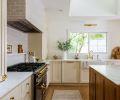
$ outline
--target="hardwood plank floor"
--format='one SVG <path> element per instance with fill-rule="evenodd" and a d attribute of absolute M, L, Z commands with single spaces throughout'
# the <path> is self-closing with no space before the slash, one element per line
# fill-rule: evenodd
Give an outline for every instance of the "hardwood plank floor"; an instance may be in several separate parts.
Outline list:
<path fill-rule="evenodd" d="M 50 85 L 47 90 L 47 95 L 45 100 L 52 100 L 52 98 L 54 90 L 79 90 L 83 99 L 84 100 L 89 100 L 89 88 L 88 84 L 86 85 L 80 84 L 82 85 L 76 85 L 78 86 L 74 85 Z"/>

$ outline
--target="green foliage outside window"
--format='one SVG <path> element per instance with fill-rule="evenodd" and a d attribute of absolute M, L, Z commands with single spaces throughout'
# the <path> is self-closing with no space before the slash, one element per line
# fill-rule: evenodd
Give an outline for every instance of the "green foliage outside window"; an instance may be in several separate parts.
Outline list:
<path fill-rule="evenodd" d="M 82 52 L 83 53 L 87 53 L 92 50 L 94 52 L 106 52 L 106 39 L 107 41 L 106 33 L 102 32 L 104 33 L 70 33 L 69 36 L 71 38 L 73 38 L 71 41 L 72 48 L 70 49 L 70 53 L 77 53 L 77 54 Z"/>
<path fill-rule="evenodd" d="M 104 34 L 97 33 L 95 34 L 90 35 L 90 39 L 94 40 L 99 39 L 103 39 L 104 38 Z"/>

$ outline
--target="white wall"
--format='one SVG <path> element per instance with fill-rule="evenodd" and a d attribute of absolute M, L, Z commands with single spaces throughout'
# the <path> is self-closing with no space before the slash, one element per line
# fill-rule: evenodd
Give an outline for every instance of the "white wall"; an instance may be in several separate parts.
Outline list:
<path fill-rule="evenodd" d="M 26 0 L 26 16 L 29 21 L 33 23 L 31 24 L 33 24 L 43 32 L 44 30 L 44 25 L 46 16 L 45 15 L 45 11 L 44 7 L 43 0 Z"/>
<path fill-rule="evenodd" d="M 8 45 L 12 45 L 12 51 L 13 55 L 8 55 L 7 58 L 7 66 L 8 66 L 18 63 L 26 61 L 25 60 L 25 54 L 19 55 L 15 54 L 18 52 L 18 44 L 22 44 L 23 46 L 24 53 L 25 52 L 29 51 L 28 50 L 28 34 L 22 32 L 14 29 L 10 27 L 7 27 L 7 43 Z"/>
<path fill-rule="evenodd" d="M 47 57 L 48 47 L 47 48 L 48 44 L 48 40 L 47 42 L 48 38 L 48 30 L 46 25 L 46 28 L 43 34 L 42 35 L 42 58 L 44 61 Z"/>
<path fill-rule="evenodd" d="M 10 27 L 8 27 L 7 30 L 7 44 L 12 45 L 12 47 L 13 51 L 12 49 L 13 53 L 17 53 L 18 51 L 18 44 L 22 44 L 23 46 L 23 51 L 26 52 L 28 51 L 28 34 L 22 32 L 17 30 Z"/>
<path fill-rule="evenodd" d="M 109 41 L 110 39 L 109 43 L 112 49 L 113 48 L 116 46 L 120 46 L 120 20 L 116 20 L 114 21 L 109 21 L 108 24 L 108 28 L 109 30 L 108 31 L 110 35 L 110 38 Z"/>
<path fill-rule="evenodd" d="M 119 25 L 120 27 L 120 22 L 119 20 L 115 21 L 72 21 L 62 18 L 55 16 L 51 15 L 53 16 L 48 18 L 51 18 L 49 19 L 48 32 L 49 33 L 48 36 L 48 57 L 51 58 L 52 58 L 54 54 L 55 55 L 61 56 L 62 54 L 63 53 L 59 50 L 58 50 L 57 46 L 57 42 L 58 40 L 63 41 L 67 39 L 67 36 L 69 32 L 108 32 L 107 39 L 107 54 L 101 55 L 101 57 L 107 58 L 105 57 L 110 57 L 111 53 L 111 49 L 115 47 L 116 46 L 120 45 L 120 30 Z M 91 27 L 85 27 L 84 24 L 86 23 L 90 23 L 97 24 L 97 26 Z M 72 57 L 72 56 L 73 55 L 69 56 Z"/>

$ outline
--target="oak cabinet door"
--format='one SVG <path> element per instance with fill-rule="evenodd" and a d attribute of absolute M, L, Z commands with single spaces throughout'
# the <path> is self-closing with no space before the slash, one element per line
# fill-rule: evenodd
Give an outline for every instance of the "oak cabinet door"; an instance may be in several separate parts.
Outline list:
<path fill-rule="evenodd" d="M 61 61 L 52 61 L 50 65 L 51 69 L 50 67 L 51 73 L 50 71 L 51 77 L 51 83 L 61 83 L 61 68 L 62 66 Z"/>
<path fill-rule="evenodd" d="M 96 89 L 95 87 L 96 95 L 95 99 L 96 98 L 95 100 L 104 100 L 104 78 L 102 77 L 103 76 L 97 73 L 96 74 L 96 81 L 95 85 Z"/>
<path fill-rule="evenodd" d="M 95 71 L 91 68 L 89 68 L 89 100 L 95 100 L 95 83 L 96 75 Z"/>
<path fill-rule="evenodd" d="M 75 61 L 63 61 L 62 64 L 62 82 L 65 83 L 79 83 L 80 79 L 79 75 L 80 77 L 80 63 Z"/>
<path fill-rule="evenodd" d="M 105 99 L 103 100 L 120 100 L 119 97 L 119 93 L 118 95 L 119 91 L 119 88 L 114 84 L 110 81 L 106 79 L 105 80 L 105 84 L 104 88 L 105 94 Z"/>

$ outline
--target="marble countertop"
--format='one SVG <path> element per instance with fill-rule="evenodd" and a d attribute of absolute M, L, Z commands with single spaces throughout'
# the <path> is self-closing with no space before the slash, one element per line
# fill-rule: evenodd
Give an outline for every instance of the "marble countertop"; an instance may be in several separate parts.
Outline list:
<path fill-rule="evenodd" d="M 120 61 L 120 59 L 50 59 L 47 61 L 91 61 L 89 62 L 94 61 Z"/>
<path fill-rule="evenodd" d="M 105 77 L 110 80 L 117 85 L 120 85 L 120 64 L 119 66 L 117 65 L 90 65 L 91 69 L 92 68 L 101 74 Z"/>
<path fill-rule="evenodd" d="M 0 99 L 4 96 L 9 92 L 14 89 L 14 88 L 20 84 L 34 73 L 30 72 L 8 72 L 8 79 L 7 80 L 0 83 Z"/>

